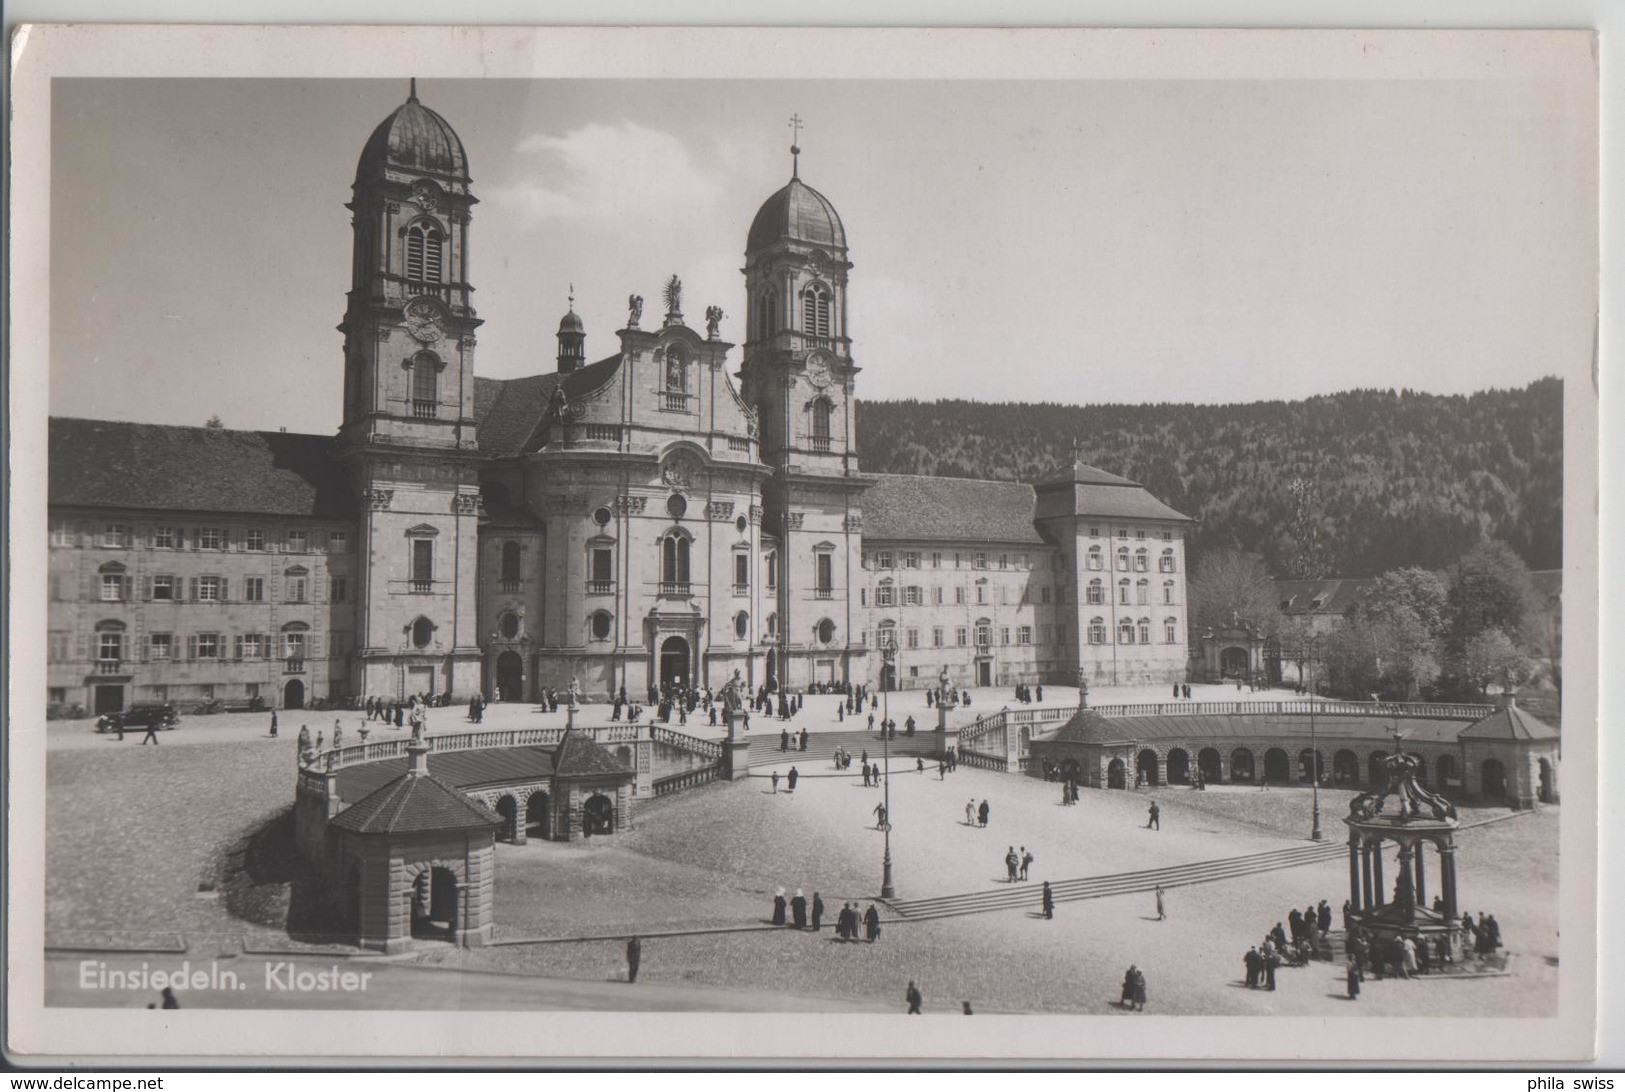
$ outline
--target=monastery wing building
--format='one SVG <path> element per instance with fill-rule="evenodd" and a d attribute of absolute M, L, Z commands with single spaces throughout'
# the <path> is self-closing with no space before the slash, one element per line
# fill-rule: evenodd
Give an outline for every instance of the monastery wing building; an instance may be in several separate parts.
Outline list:
<path fill-rule="evenodd" d="M 945 667 L 956 686 L 1168 682 L 1187 677 L 1184 517 L 1129 480 L 1079 464 L 1034 484 L 861 474 L 853 407 L 859 371 L 846 319 L 850 270 L 845 229 L 832 203 L 798 177 L 763 202 L 748 231 L 744 264 L 746 335 L 734 374 L 717 307 L 691 327 L 675 275 L 649 309 L 634 295 L 612 354 L 588 363 L 587 332 L 572 307 L 558 326 L 555 370 L 509 381 L 478 377 L 468 242 L 476 203 L 462 140 L 413 93 L 365 142 L 353 185 L 353 266 L 343 319 L 344 420 L 335 437 L 54 418 L 50 433 L 49 701 L 54 710 L 116 711 L 144 701 L 302 706 L 315 699 L 443 694 L 525 700 L 577 678 L 588 697 L 644 696 L 663 683 L 718 687 L 738 672 L 753 688 L 889 682 L 901 688 L 932 686 Z M 896 666 L 884 667 L 880 646 L 895 640 Z"/>

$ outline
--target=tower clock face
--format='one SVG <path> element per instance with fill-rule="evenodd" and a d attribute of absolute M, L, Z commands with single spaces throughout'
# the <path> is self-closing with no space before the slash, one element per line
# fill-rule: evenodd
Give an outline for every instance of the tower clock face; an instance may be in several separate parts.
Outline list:
<path fill-rule="evenodd" d="M 829 365 L 822 357 L 813 357 L 809 362 L 806 372 L 807 379 L 814 387 L 821 390 L 827 388 L 832 381 Z"/>
<path fill-rule="evenodd" d="M 419 342 L 428 343 L 438 340 L 443 332 L 443 318 L 439 304 L 430 298 L 420 297 L 407 303 L 404 309 L 405 324 L 410 335 Z"/>

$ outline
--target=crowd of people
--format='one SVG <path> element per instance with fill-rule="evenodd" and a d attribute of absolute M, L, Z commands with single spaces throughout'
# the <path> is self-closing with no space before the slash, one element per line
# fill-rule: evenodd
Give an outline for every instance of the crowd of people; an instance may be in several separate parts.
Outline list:
<path fill-rule="evenodd" d="M 1279 921 L 1268 932 L 1261 943 L 1250 948 L 1244 958 L 1247 988 L 1271 990 L 1276 988 L 1276 971 L 1283 966 L 1301 967 L 1318 957 L 1330 958 L 1328 939 L 1333 919 L 1331 907 L 1323 898 L 1317 905 L 1309 905 L 1303 911 L 1293 908 L 1288 914 L 1285 925 Z"/>
<path fill-rule="evenodd" d="M 770 923 L 775 926 L 785 927 L 814 932 L 821 931 L 826 908 L 819 892 L 815 891 L 809 903 L 801 888 L 787 898 L 784 888 L 778 888 L 773 898 Z M 881 931 L 880 915 L 876 904 L 871 902 L 867 910 L 860 912 L 859 902 L 843 902 L 835 923 L 836 938 L 844 942 L 863 940 L 871 944 L 879 938 Z"/>

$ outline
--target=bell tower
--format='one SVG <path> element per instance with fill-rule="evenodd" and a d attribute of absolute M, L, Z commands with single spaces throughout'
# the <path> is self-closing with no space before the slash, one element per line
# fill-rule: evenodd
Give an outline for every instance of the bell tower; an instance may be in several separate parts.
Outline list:
<path fill-rule="evenodd" d="M 365 695 L 398 698 L 418 693 L 471 695 L 481 684 L 475 609 L 478 485 L 474 408 L 475 315 L 468 278 L 468 234 L 473 198 L 463 144 L 446 120 L 419 102 L 414 80 L 407 100 L 375 128 L 361 153 L 350 203 L 353 229 L 352 282 L 343 323 L 345 370 L 343 421 L 338 450 L 361 506 L 361 573 L 358 590 L 358 690 Z"/>
<path fill-rule="evenodd" d="M 761 206 L 749 230 L 745 259 L 747 333 L 741 375 L 742 396 L 758 417 L 762 461 L 772 469 L 773 479 L 763 484 L 763 532 L 777 539 L 779 648 L 774 655 L 778 682 L 798 688 L 812 682 L 856 682 L 871 677 L 861 639 L 863 620 L 857 601 L 861 557 L 862 493 L 872 481 L 858 475 L 853 400 L 856 373 L 847 320 L 848 255 L 844 226 L 830 201 L 799 179 L 799 146 L 792 145 L 792 179 Z M 790 124 L 799 132 L 798 116 Z"/>

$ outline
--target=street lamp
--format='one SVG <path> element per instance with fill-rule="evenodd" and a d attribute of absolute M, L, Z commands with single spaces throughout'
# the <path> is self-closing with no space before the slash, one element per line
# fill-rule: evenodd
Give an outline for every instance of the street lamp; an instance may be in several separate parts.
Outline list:
<path fill-rule="evenodd" d="M 889 629 L 882 629 L 879 634 L 882 656 L 881 686 L 883 698 L 883 714 L 882 719 L 884 798 L 883 804 L 885 819 L 883 826 L 884 846 L 882 883 L 880 895 L 881 899 L 894 899 L 895 893 L 889 835 L 891 827 L 891 811 L 889 799 L 889 692 L 891 679 L 895 671 L 896 648 L 895 639 Z"/>
<path fill-rule="evenodd" d="M 1320 810 L 1318 799 L 1318 784 L 1321 771 L 1321 766 L 1316 729 L 1315 713 L 1316 705 L 1313 667 L 1316 662 L 1311 656 L 1308 662 L 1311 683 L 1309 697 L 1310 709 L 1312 805 L 1312 822 L 1311 841 L 1323 841 Z"/>

